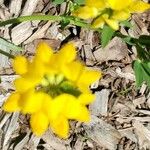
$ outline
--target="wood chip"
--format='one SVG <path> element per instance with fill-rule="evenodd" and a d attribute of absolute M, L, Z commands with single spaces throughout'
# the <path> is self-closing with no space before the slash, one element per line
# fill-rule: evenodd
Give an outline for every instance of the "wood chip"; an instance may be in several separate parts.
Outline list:
<path fill-rule="evenodd" d="M 82 140 L 79 138 L 78 138 L 75 144 L 74 149 L 77 150 L 83 150 L 83 140 Z"/>
<path fill-rule="evenodd" d="M 14 130 L 18 128 L 18 122 L 17 122 L 19 117 L 19 113 L 13 113 L 12 117 L 11 118 L 10 122 L 6 131 L 4 137 L 3 147 L 5 147 L 5 146 L 10 138 L 11 138 L 12 134 L 14 131 Z"/>
<path fill-rule="evenodd" d="M 17 142 L 19 143 L 15 145 L 14 150 L 20 150 L 24 148 L 27 143 L 29 139 L 30 132 L 29 132 L 22 138 L 24 139 L 20 139 L 22 140 Z M 31 148 L 31 150 L 32 150 L 32 149 Z"/>
<path fill-rule="evenodd" d="M 89 123 L 84 123 L 83 126 L 88 137 L 90 138 L 100 146 L 102 146 L 107 149 L 111 150 L 115 150 L 117 149 L 117 145 L 119 141 L 121 138 L 121 136 L 119 132 L 112 126 L 108 124 L 102 120 L 98 118 L 97 117 L 92 115 L 91 120 L 91 122 Z"/>
<path fill-rule="evenodd" d="M 122 72 L 121 68 L 119 66 L 117 69 L 116 67 L 116 72 L 119 77 L 124 78 L 128 80 L 135 81 L 135 75 L 129 72 L 127 73 Z"/>
<path fill-rule="evenodd" d="M 144 103 L 146 100 L 145 96 L 142 96 L 133 100 L 133 105 L 134 103 L 135 107 L 139 106 L 137 107 L 140 108 L 140 105 Z"/>
<path fill-rule="evenodd" d="M 12 31 L 11 35 L 13 43 L 17 45 L 21 44 L 23 42 L 30 36 L 31 36 L 33 29 L 31 26 L 31 22 L 24 22 L 20 24 L 13 28 Z"/>
<path fill-rule="evenodd" d="M 10 7 L 10 13 L 13 14 L 15 15 L 13 16 L 18 16 L 21 10 L 22 0 L 11 0 Z"/>
<path fill-rule="evenodd" d="M 32 135 L 27 145 L 28 145 L 29 149 L 31 150 L 35 150 L 37 147 L 40 141 L 41 137 L 36 136 L 32 134 Z"/>
<path fill-rule="evenodd" d="M 23 43 L 26 44 L 27 44 L 33 41 L 33 40 L 43 38 L 45 35 L 45 33 L 51 24 L 51 21 L 50 21 L 48 22 L 44 25 L 44 26 L 40 28 L 28 39 Z"/>
<path fill-rule="evenodd" d="M 0 69 L 2 72 L 3 67 L 8 68 L 6 67 L 10 67 L 9 58 L 3 55 L 0 55 L 0 62 L 1 60 L 0 65 Z M 0 49 L 1 49 L 6 52 L 10 52 L 10 51 L 1 45 L 0 44 Z"/>
<path fill-rule="evenodd" d="M 126 137 L 132 141 L 136 143 L 137 143 L 137 139 L 133 131 L 133 128 L 126 128 L 128 129 L 123 129 L 119 130 L 120 133 L 122 137 Z"/>
<path fill-rule="evenodd" d="M 91 113 L 96 116 L 101 116 L 99 115 L 107 116 L 108 103 L 108 99 L 110 98 L 108 98 L 110 93 L 109 90 L 105 89 L 101 90 L 100 92 L 96 92 L 96 94 L 95 92 L 96 98 L 94 102 L 94 104 L 93 102 L 90 106 Z"/>
<path fill-rule="evenodd" d="M 26 15 L 30 15 L 34 12 L 39 1 L 40 0 L 27 0 L 24 7 L 21 15 L 26 16 Z"/>
<path fill-rule="evenodd" d="M 19 76 L 17 75 L 3 75 L 1 76 L 1 80 L 2 82 L 0 84 L 1 87 L 5 87 L 5 90 L 9 91 L 7 90 L 11 89 L 14 89 L 13 86 L 12 82 Z"/>
<path fill-rule="evenodd" d="M 2 106 L 4 102 L 8 97 L 10 94 L 11 93 L 7 93 L 6 95 L 1 94 L 0 97 L 0 108 Z"/>
<path fill-rule="evenodd" d="M 48 145 L 49 149 L 51 149 L 49 148 L 59 150 L 61 147 L 61 150 L 66 150 L 66 143 L 68 143 L 58 138 L 49 131 L 48 131 L 41 137 L 46 143 L 46 148 Z"/>
<path fill-rule="evenodd" d="M 135 121 L 133 124 L 134 129 L 138 139 L 139 145 L 139 149 L 145 148 L 143 149 L 147 150 L 145 149 L 150 148 L 150 130 L 147 129 L 143 124 L 138 121 Z"/>
<path fill-rule="evenodd" d="M 120 38 L 116 37 L 114 38 L 113 38 L 111 42 L 105 47 L 107 48 L 102 49 L 104 48 L 101 48 L 95 51 L 94 54 L 95 57 L 98 62 L 108 61 L 109 60 L 113 60 L 117 61 L 118 59 L 118 61 L 126 57 L 128 53 L 128 49 L 126 45 Z"/>

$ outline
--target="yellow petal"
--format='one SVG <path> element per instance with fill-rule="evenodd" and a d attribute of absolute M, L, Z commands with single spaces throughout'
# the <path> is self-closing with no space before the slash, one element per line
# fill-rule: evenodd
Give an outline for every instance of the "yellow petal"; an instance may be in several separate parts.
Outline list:
<path fill-rule="evenodd" d="M 35 58 L 36 59 L 39 61 L 42 61 L 39 63 L 43 62 L 46 63 L 50 61 L 51 55 L 52 57 L 53 52 L 52 48 L 48 46 L 50 45 L 46 44 L 48 43 L 42 42 L 37 46 L 37 50 Z"/>
<path fill-rule="evenodd" d="M 90 19 L 96 17 L 98 14 L 98 9 L 94 7 L 84 6 L 82 7 L 81 7 L 74 12 L 73 15 L 83 19 Z"/>
<path fill-rule="evenodd" d="M 90 85 L 97 80 L 101 78 L 102 74 L 101 76 L 101 72 L 92 70 L 89 70 L 85 69 L 82 73 L 78 79 L 76 83 L 78 87 L 81 91 L 86 93 L 90 93 L 89 88 Z"/>
<path fill-rule="evenodd" d="M 150 4 L 147 3 L 140 0 L 136 0 L 136 2 L 135 0 L 129 8 L 129 9 L 132 13 L 136 12 L 134 13 L 141 13 L 149 9 L 150 9 Z"/>
<path fill-rule="evenodd" d="M 49 96 L 51 95 L 49 95 L 45 93 L 44 93 L 42 105 L 42 108 L 41 108 L 43 111 L 47 116 L 51 113 L 50 109 L 52 101 L 52 98 Z"/>
<path fill-rule="evenodd" d="M 86 0 L 85 3 L 86 5 L 91 7 L 95 7 L 99 9 L 100 9 L 100 10 L 105 8 L 105 1 L 103 0 Z"/>
<path fill-rule="evenodd" d="M 95 28 L 103 28 L 103 27 L 105 23 L 105 19 L 104 21 L 103 17 L 99 16 L 101 17 L 99 17 L 92 22 L 92 27 Z"/>
<path fill-rule="evenodd" d="M 47 116 L 42 112 L 39 112 L 32 114 L 30 120 L 30 124 L 33 132 L 38 136 L 42 135 L 47 129 L 48 127 L 49 121 Z"/>
<path fill-rule="evenodd" d="M 57 61 L 60 61 L 62 63 L 68 63 L 73 61 L 76 57 L 76 50 L 75 46 L 72 42 L 68 42 L 70 43 L 65 44 L 60 50 L 58 53 L 58 57 L 59 56 Z"/>
<path fill-rule="evenodd" d="M 124 1 L 122 0 L 107 0 L 110 8 L 114 10 L 121 10 L 126 8 L 134 1 L 132 0 L 128 0 Z"/>
<path fill-rule="evenodd" d="M 28 63 L 26 58 L 22 56 L 19 56 L 15 57 L 15 58 L 13 62 L 13 67 L 16 72 L 16 73 L 22 75 L 20 74 L 25 74 L 27 71 L 28 67 Z"/>
<path fill-rule="evenodd" d="M 104 19 L 105 21 L 112 29 L 117 30 L 119 29 L 119 21 L 114 19 Z"/>
<path fill-rule="evenodd" d="M 112 17 L 112 19 L 122 21 L 127 20 L 131 15 L 129 11 L 121 10 L 123 11 L 114 11 Z"/>
<path fill-rule="evenodd" d="M 84 83 L 90 86 L 90 84 L 91 84 L 97 80 L 101 78 L 102 75 L 100 71 L 92 70 L 86 68 L 82 73 L 79 78 L 77 82 L 80 83 Z"/>
<path fill-rule="evenodd" d="M 60 137 L 66 139 L 68 137 L 69 129 L 69 124 L 67 119 L 63 117 L 59 116 L 61 117 L 57 118 L 57 120 L 52 120 L 54 121 L 50 122 L 50 125 L 54 133 L 58 135 Z"/>
<path fill-rule="evenodd" d="M 63 94 L 58 96 L 51 102 L 51 103 L 49 107 L 48 114 L 50 120 L 56 120 L 56 118 L 57 118 L 61 115 L 62 115 L 64 109 L 68 98 L 70 96 L 67 94 Z"/>
<path fill-rule="evenodd" d="M 37 80 L 35 76 L 34 80 L 29 79 L 31 80 L 24 78 L 19 78 L 14 81 L 15 86 L 17 91 L 22 92 L 23 92 L 31 88 L 34 88 L 39 81 L 38 78 Z"/>
<path fill-rule="evenodd" d="M 46 69 L 46 65 L 40 60 L 36 61 L 38 60 L 33 60 L 33 62 L 29 65 L 28 70 L 29 70 L 27 74 L 24 76 L 23 77 L 33 80 L 33 81 L 38 79 L 44 76 L 47 71 Z"/>
<path fill-rule="evenodd" d="M 73 62 L 63 66 L 62 69 L 62 71 L 65 77 L 70 80 L 72 81 L 76 81 L 81 73 L 84 67 L 82 63 L 78 61 L 74 61 L 76 62 Z"/>
<path fill-rule="evenodd" d="M 70 99 L 66 104 L 66 108 L 64 109 L 65 115 L 68 119 L 74 119 L 80 121 L 89 121 L 89 114 L 88 109 L 84 106 L 82 106 L 78 100 L 79 99 Z"/>
<path fill-rule="evenodd" d="M 50 62 L 49 62 L 47 66 L 46 64 L 46 70 L 47 68 L 46 72 L 49 74 L 56 74 L 60 73 L 61 67 L 64 63 L 62 63 L 62 59 L 63 61 L 62 57 L 60 60 L 59 57 L 60 59 L 59 53 L 54 53 L 56 54 L 52 55 Z"/>
<path fill-rule="evenodd" d="M 86 94 L 91 93 L 90 89 L 89 88 L 89 84 L 80 82 L 78 82 L 77 85 L 79 89 L 81 92 Z"/>
<path fill-rule="evenodd" d="M 19 104 L 22 109 L 21 111 L 25 114 L 27 113 L 31 114 L 36 112 L 40 110 L 42 106 L 43 96 L 44 98 L 43 94 L 44 95 L 42 92 L 34 92 L 34 90 L 29 90 L 27 91 L 21 95 L 21 101 L 20 99 Z"/>
<path fill-rule="evenodd" d="M 18 102 L 20 99 L 20 94 L 18 93 L 12 93 L 8 98 L 5 103 L 4 102 L 3 108 L 5 111 L 10 112 L 20 111 L 20 106 L 19 108 Z"/>
<path fill-rule="evenodd" d="M 81 104 L 86 105 L 87 105 L 91 103 L 95 100 L 95 95 L 93 94 L 81 94 L 78 99 Z"/>
<path fill-rule="evenodd" d="M 85 122 L 89 122 L 90 120 L 90 114 L 88 109 L 84 106 L 82 106 L 80 112 L 81 110 L 81 114 L 76 118 L 78 121 Z"/>

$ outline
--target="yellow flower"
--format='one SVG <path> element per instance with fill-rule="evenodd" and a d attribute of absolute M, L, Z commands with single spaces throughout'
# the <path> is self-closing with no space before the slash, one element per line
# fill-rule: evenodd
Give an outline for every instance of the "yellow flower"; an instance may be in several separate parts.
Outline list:
<path fill-rule="evenodd" d="M 83 64 L 78 61 L 74 61 L 76 62 L 69 63 L 69 64 L 64 66 L 62 70 L 64 75 L 65 75 L 67 79 L 71 80 L 81 91 L 86 93 L 89 92 L 89 87 L 91 84 L 102 76 L 100 72 L 92 70 L 87 69 Z"/>
<path fill-rule="evenodd" d="M 134 0 L 128 8 L 131 13 L 141 13 L 149 9 L 150 9 L 150 4 L 146 3 L 141 0 Z"/>
<path fill-rule="evenodd" d="M 38 111 L 40 112 L 35 113 L 31 115 L 30 123 L 32 131 L 37 135 L 38 135 L 38 136 L 43 134 L 47 129 L 49 125 L 49 121 L 47 116 L 42 112 Z"/>
<path fill-rule="evenodd" d="M 51 126 L 53 131 L 60 136 L 64 138 L 67 138 L 69 130 L 69 126 L 68 119 L 74 119 L 80 121 L 89 121 L 90 117 L 89 112 L 84 103 L 82 103 L 81 99 L 80 101 L 81 97 L 77 98 L 71 95 L 67 94 L 64 94 L 60 95 L 54 99 L 49 107 L 50 108 L 44 109 L 47 110 L 48 117 L 50 121 L 50 126 Z M 87 99 L 89 99 L 87 96 L 89 95 L 85 95 Z M 92 96 L 91 98 L 93 98 Z M 89 105 L 89 102 L 88 103 Z"/>
<path fill-rule="evenodd" d="M 94 100 L 94 95 L 90 94 L 81 94 L 77 99 L 76 97 L 69 94 L 62 94 L 52 99 L 49 95 L 45 93 L 39 92 L 27 91 L 29 92 L 21 93 L 13 93 L 7 100 L 5 104 L 4 102 L 3 108 L 4 110 L 9 112 L 20 111 L 25 114 L 30 114 L 31 116 L 30 123 L 32 130 L 36 135 L 40 135 L 44 133 L 47 129 L 49 125 L 56 134 L 63 138 L 67 138 L 68 137 L 69 129 L 69 124 L 68 120 L 72 119 L 80 121 L 89 121 L 90 117 L 90 115 L 86 105 L 90 103 Z"/>
<path fill-rule="evenodd" d="M 104 24 L 108 24 L 109 26 L 115 30 L 118 30 L 119 28 L 119 22 L 128 19 L 131 15 L 133 13 L 140 13 L 150 8 L 150 4 L 146 3 L 141 0 L 126 0 L 125 2 L 120 0 L 93 0 L 95 1 L 90 0 L 86 0 L 85 5 L 86 6 L 83 6 L 73 12 L 73 15 L 83 19 L 94 19 L 92 22 L 92 27 L 95 28 L 103 28 Z"/>
<path fill-rule="evenodd" d="M 118 10 L 116 11 L 125 10 L 129 10 L 131 14 L 132 13 L 143 12 L 148 9 L 150 8 L 150 5 L 149 4 L 144 2 L 141 0 L 126 0 L 126 2 L 118 0 L 107 0 L 108 2 L 109 7 L 113 10 Z"/>
<path fill-rule="evenodd" d="M 21 78 L 16 79 L 14 83 L 17 91 L 24 91 L 34 87 L 42 80 L 44 73 L 45 75 L 46 70 L 46 66 L 45 66 L 48 62 L 49 59 L 50 61 L 51 56 L 53 53 L 52 49 L 45 43 L 43 42 L 44 43 L 40 43 L 37 48 L 37 52 L 34 59 L 32 61 L 28 61 L 25 57 L 21 56 L 16 56 L 16 57 L 13 62 L 13 65 L 15 72 L 21 75 Z"/>
<path fill-rule="evenodd" d="M 119 28 L 119 21 L 112 18 L 108 18 L 110 17 L 106 14 L 104 15 L 103 15 L 99 17 L 93 21 L 92 26 L 94 28 L 103 28 L 104 24 L 106 23 L 112 28 L 115 30 L 118 30 Z"/>
<path fill-rule="evenodd" d="M 89 88 L 90 84 L 101 77 L 101 73 L 97 71 L 90 70 L 83 65 L 80 61 L 76 60 L 76 50 L 73 43 L 68 43 L 61 48 L 57 53 L 54 53 L 52 49 L 45 43 L 40 43 L 37 48 L 35 56 L 30 62 L 25 57 L 21 56 L 16 57 L 13 62 L 13 66 L 16 72 L 20 77 L 14 81 L 16 92 L 12 93 L 3 105 L 3 109 L 8 112 L 20 111 L 24 114 L 31 114 L 30 122 L 31 128 L 33 132 L 37 135 L 43 134 L 49 127 L 59 136 L 63 138 L 67 138 L 69 133 L 69 120 L 85 121 L 89 121 L 90 115 L 86 105 L 90 104 L 94 99 L 94 95 L 90 92 Z"/>
<path fill-rule="evenodd" d="M 83 19 L 90 19 L 97 16 L 98 14 L 98 9 L 94 7 L 84 6 L 82 7 L 81 7 L 73 13 L 73 15 Z"/>
<path fill-rule="evenodd" d="M 122 10 L 126 8 L 130 5 L 131 5 L 131 3 L 135 0 L 126 0 L 125 2 L 120 0 L 107 0 L 108 4 L 109 7 L 114 10 Z"/>
<path fill-rule="evenodd" d="M 96 17 L 99 13 L 99 11 L 103 10 L 106 6 L 105 7 L 106 3 L 105 5 L 105 0 L 86 0 L 85 2 L 85 6 L 81 7 L 73 12 L 73 15 L 83 19 L 90 19 Z"/>

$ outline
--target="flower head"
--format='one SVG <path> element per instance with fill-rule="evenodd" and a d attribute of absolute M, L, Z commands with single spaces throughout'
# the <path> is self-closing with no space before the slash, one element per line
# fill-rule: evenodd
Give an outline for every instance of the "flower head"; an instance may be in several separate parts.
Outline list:
<path fill-rule="evenodd" d="M 86 0 L 85 2 L 85 6 L 83 6 L 79 8 L 73 12 L 73 15 L 83 19 L 94 19 L 92 23 L 92 27 L 95 28 L 103 28 L 104 24 L 107 24 L 115 30 L 118 30 L 119 28 L 119 22 L 128 19 L 131 15 L 133 13 L 140 13 L 150 8 L 150 4 L 146 3 L 141 0 L 126 0 L 125 2 L 120 0 L 91 0 Z"/>
<path fill-rule="evenodd" d="M 94 96 L 89 89 L 89 85 L 96 80 L 98 80 L 101 76 L 100 72 L 96 71 L 90 70 L 84 66 L 85 65 L 76 59 L 76 50 L 73 43 L 68 43 L 61 48 L 57 53 L 54 53 L 52 49 L 45 43 L 40 43 L 37 48 L 35 56 L 31 61 L 22 56 L 18 56 L 14 59 L 13 64 L 15 72 L 21 76 L 14 81 L 14 83 L 16 88 L 15 92 L 11 94 L 4 104 L 3 109 L 8 112 L 20 111 L 24 114 L 31 114 L 30 122 L 31 128 L 36 135 L 40 135 L 44 133 L 47 129 L 50 126 L 53 131 L 62 138 L 66 138 L 68 136 L 69 128 L 69 120 L 71 119 L 79 121 L 89 121 L 90 115 L 86 105 L 90 104 L 94 100 Z"/>

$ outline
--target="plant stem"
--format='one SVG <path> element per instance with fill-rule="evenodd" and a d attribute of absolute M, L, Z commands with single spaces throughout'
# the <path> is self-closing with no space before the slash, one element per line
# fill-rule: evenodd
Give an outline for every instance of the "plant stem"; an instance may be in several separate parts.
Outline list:
<path fill-rule="evenodd" d="M 62 21 L 66 19 L 70 21 L 71 24 L 82 27 L 91 28 L 90 25 L 89 25 L 85 22 L 75 17 L 71 16 L 59 16 L 43 15 L 33 15 L 29 16 L 23 16 L 16 18 L 11 19 L 4 21 L 0 22 L 0 27 L 3 26 L 14 23 L 20 23 L 26 21 L 27 21 L 43 20 L 43 21 L 45 20 L 46 21 L 50 20 L 55 21 Z"/>
<path fill-rule="evenodd" d="M 3 26 L 10 24 L 17 23 L 19 23 L 27 21 L 43 20 L 44 22 L 44 20 L 47 21 L 51 20 L 54 21 L 59 21 L 68 20 L 70 23 L 71 24 L 78 26 L 92 29 L 90 25 L 83 21 L 78 18 L 71 16 L 59 16 L 43 15 L 33 15 L 29 16 L 23 16 L 16 18 L 11 19 L 4 21 L 0 22 L 0 27 Z M 10 58 L 14 58 L 14 56 L 2 50 L 0 50 L 0 53 Z"/>
<path fill-rule="evenodd" d="M 23 16 L 16 18 L 11 19 L 4 21 L 0 22 L 0 26 L 3 26 L 14 23 L 20 23 L 26 21 L 42 20 L 51 20 L 58 21 L 62 20 L 62 17 L 58 16 L 43 15 L 34 15 L 30 16 Z"/>
<path fill-rule="evenodd" d="M 9 53 L 4 51 L 0 49 L 0 53 L 10 58 L 14 59 L 15 56 L 10 54 Z"/>

